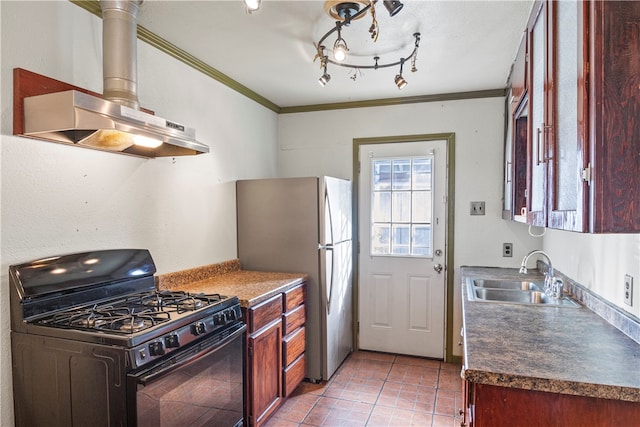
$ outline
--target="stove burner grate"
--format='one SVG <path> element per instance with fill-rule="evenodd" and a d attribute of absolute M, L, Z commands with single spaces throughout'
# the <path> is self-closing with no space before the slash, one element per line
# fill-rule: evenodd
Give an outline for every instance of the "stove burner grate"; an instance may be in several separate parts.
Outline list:
<path fill-rule="evenodd" d="M 95 306 L 85 309 L 66 311 L 55 315 L 50 319 L 43 322 L 47 325 L 73 329 L 80 329 L 127 333 L 135 333 L 161 323 L 169 321 L 171 317 L 169 312 L 156 310 L 152 308 L 141 308 L 105 306 Z"/>
<path fill-rule="evenodd" d="M 39 322 L 48 326 L 55 326 L 70 329 L 90 330 L 128 334 L 139 332 L 163 322 L 171 321 L 172 314 L 178 315 L 212 305 L 227 298 L 218 294 L 191 293 L 183 291 L 163 291 L 151 290 L 126 296 L 116 301 L 110 301 L 81 308 L 75 308 L 63 311 Z"/>
<path fill-rule="evenodd" d="M 220 301 L 225 298 L 219 294 L 190 293 L 183 291 L 156 291 L 150 294 L 145 294 L 130 296 L 127 300 L 128 303 L 136 302 L 142 305 L 150 307 L 154 307 L 161 310 L 173 310 L 178 313 L 197 310 L 203 307 L 208 306 Z"/>

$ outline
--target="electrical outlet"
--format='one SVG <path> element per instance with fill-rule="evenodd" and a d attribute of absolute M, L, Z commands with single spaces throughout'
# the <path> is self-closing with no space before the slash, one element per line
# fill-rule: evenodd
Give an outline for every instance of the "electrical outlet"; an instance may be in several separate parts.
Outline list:
<path fill-rule="evenodd" d="M 629 275 L 625 275 L 624 280 L 624 303 L 630 306 L 632 306 L 633 294 L 633 277 Z"/>
<path fill-rule="evenodd" d="M 513 247 L 512 243 L 503 243 L 503 247 L 502 256 L 505 257 L 512 257 L 513 255 Z"/>
<path fill-rule="evenodd" d="M 485 202 L 483 201 L 479 201 L 475 202 L 471 202 L 470 209 L 470 214 L 473 215 L 485 215 Z"/>

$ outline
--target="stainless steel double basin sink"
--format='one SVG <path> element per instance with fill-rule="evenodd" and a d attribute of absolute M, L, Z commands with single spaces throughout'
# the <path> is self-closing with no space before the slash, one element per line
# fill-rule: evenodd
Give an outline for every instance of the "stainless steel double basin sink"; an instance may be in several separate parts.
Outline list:
<path fill-rule="evenodd" d="M 530 305 L 556 306 L 559 307 L 580 307 L 579 303 L 565 296 L 559 299 L 550 297 L 544 293 L 544 284 L 542 281 L 538 282 L 510 280 L 488 279 L 481 279 L 467 278 L 468 294 L 468 300 L 474 301 L 508 303 Z"/>

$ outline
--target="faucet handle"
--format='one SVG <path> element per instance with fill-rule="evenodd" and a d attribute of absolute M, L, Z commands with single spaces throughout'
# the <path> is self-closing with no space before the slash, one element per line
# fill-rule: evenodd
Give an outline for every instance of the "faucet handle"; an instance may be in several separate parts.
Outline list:
<path fill-rule="evenodd" d="M 563 297 L 564 296 L 563 287 L 563 280 L 559 278 L 554 277 L 553 282 L 553 291 L 555 295 L 555 297 L 559 299 Z"/>

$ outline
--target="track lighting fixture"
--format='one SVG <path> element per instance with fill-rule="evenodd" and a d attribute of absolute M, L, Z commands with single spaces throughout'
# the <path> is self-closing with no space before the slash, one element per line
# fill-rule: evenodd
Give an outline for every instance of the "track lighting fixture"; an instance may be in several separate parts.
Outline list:
<path fill-rule="evenodd" d="M 330 80 L 330 76 L 325 70 L 324 74 L 319 78 L 319 81 L 320 85 L 324 87 L 329 81 Z"/>
<path fill-rule="evenodd" d="M 403 66 L 405 60 L 403 57 L 400 61 L 400 69 L 399 74 L 396 75 L 394 80 L 396 85 L 400 90 L 404 88 L 407 84 L 407 81 L 403 78 L 402 74 Z"/>
<path fill-rule="evenodd" d="M 402 66 L 406 60 L 411 60 L 412 72 L 416 72 L 415 62 L 420 41 L 420 33 L 414 33 L 414 46 L 410 54 L 398 60 L 385 63 L 379 63 L 380 57 L 375 55 L 373 64 L 361 64 L 346 63 L 348 49 L 346 41 L 342 36 L 342 29 L 349 26 L 352 21 L 362 18 L 369 11 L 373 20 L 369 30 L 371 39 L 375 42 L 380 32 L 375 14 L 375 6 L 378 0 L 327 0 L 324 7 L 326 12 L 333 18 L 337 19 L 334 27 L 325 34 L 315 45 L 317 51 L 315 59 L 320 59 L 320 65 L 323 70 L 323 74 L 319 80 L 322 86 L 326 85 L 331 77 L 327 72 L 327 64 L 350 68 L 354 71 L 353 76 L 357 75 L 362 69 L 377 69 L 400 65 L 400 73 L 395 76 L 395 83 L 400 90 L 408 84 L 402 75 Z M 403 4 L 397 0 L 384 0 L 383 3 L 390 16 L 394 16 L 402 10 Z M 333 44 L 332 57 L 330 58 L 325 50 L 325 40 L 337 31 L 337 38 Z"/>
<path fill-rule="evenodd" d="M 320 85 L 324 87 L 329 81 L 331 77 L 330 76 L 327 72 L 326 62 L 325 64 L 324 62 L 324 71 L 323 75 L 319 78 L 319 81 Z"/>
<path fill-rule="evenodd" d="M 395 0 L 384 0 L 383 3 L 385 7 L 389 13 L 391 17 L 395 16 L 402 9 L 404 5 L 399 1 Z"/>

